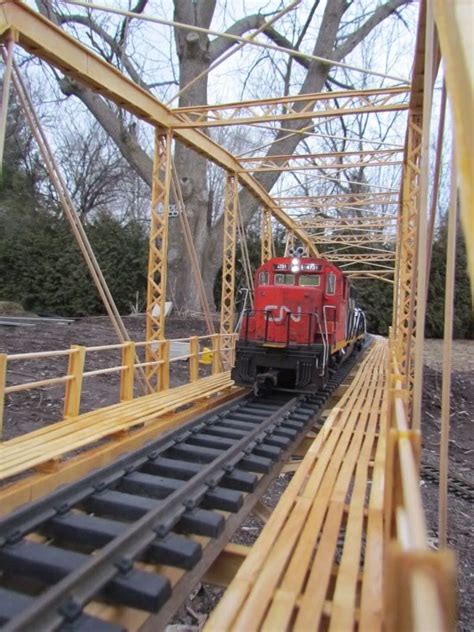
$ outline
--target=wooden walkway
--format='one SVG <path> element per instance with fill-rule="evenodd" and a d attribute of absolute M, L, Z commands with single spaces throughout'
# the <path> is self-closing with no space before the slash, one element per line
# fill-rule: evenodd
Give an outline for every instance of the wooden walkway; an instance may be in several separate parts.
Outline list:
<path fill-rule="evenodd" d="M 77 416 L 42 428 L 22 436 L 0 443 L 0 481 L 17 474 L 52 461 L 80 448 L 91 445 L 100 440 L 131 429 L 135 427 L 150 424 L 159 418 L 185 405 L 191 404 L 229 388 L 233 383 L 230 378 L 230 371 L 200 379 L 195 382 L 158 393 L 145 396 Z"/>
<path fill-rule="evenodd" d="M 384 394 L 386 371 L 387 342 L 377 338 L 360 365 L 349 388 L 328 417 L 324 427 L 312 444 L 287 489 L 207 624 L 206 631 L 296 630 L 303 631 L 325 629 L 337 631 L 358 629 L 373 632 L 382 628 L 383 509 L 386 443 L 386 405 Z"/>

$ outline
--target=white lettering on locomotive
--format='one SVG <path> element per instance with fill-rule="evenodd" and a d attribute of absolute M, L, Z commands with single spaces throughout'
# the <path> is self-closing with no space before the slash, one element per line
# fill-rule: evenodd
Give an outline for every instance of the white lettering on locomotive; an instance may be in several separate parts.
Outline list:
<path fill-rule="evenodd" d="M 300 304 L 297 308 L 297 312 L 295 315 L 287 306 L 283 305 L 279 307 L 279 316 L 273 316 L 273 322 L 277 323 L 281 323 L 282 321 L 286 319 L 286 314 L 290 314 L 290 318 L 293 322 L 297 323 L 301 321 L 301 308 Z M 274 310 L 278 310 L 278 305 L 267 305 L 264 309 L 265 312 L 273 311 Z"/>

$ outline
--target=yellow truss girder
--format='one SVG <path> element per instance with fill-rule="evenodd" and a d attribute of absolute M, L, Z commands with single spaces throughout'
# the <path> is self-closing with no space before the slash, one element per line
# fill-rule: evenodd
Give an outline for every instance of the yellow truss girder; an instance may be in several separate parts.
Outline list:
<path fill-rule="evenodd" d="M 343 244 L 349 246 L 363 246 L 369 244 L 392 243 L 396 243 L 396 235 L 390 235 L 386 236 L 383 232 L 378 236 L 368 233 L 362 233 L 360 234 L 342 235 L 321 236 L 317 235 L 317 242 L 318 246 L 329 244 L 334 245 L 339 245 Z"/>
<path fill-rule="evenodd" d="M 420 115 L 416 113 L 410 113 L 408 125 L 405 168 L 402 186 L 400 213 L 400 225 L 397 244 L 397 270 L 395 291 L 394 318 L 394 330 L 404 387 L 411 388 L 413 381 L 413 350 L 416 321 L 416 267 L 418 228 L 421 146 L 422 130 L 420 126 Z"/>
<path fill-rule="evenodd" d="M 401 151 L 395 148 L 389 150 L 380 150 L 353 152 L 314 153 L 291 155 L 279 155 L 275 156 L 243 158 L 239 159 L 245 169 L 252 172 L 275 170 L 297 170 L 313 168 L 326 169 L 348 169 L 361 167 L 397 165 L 402 163 L 391 159 Z"/>
<path fill-rule="evenodd" d="M 229 337 L 233 334 L 234 318 L 235 272 L 235 264 L 237 229 L 238 209 L 238 181 L 236 176 L 227 176 L 225 181 L 224 194 L 224 219 L 223 252 L 222 281 L 220 333 Z M 221 351 L 221 354 L 224 366 L 224 370 L 230 369 L 231 357 L 231 352 L 230 345 L 225 345 L 226 349 Z"/>
<path fill-rule="evenodd" d="M 460 176 L 461 215 L 467 247 L 468 270 L 471 281 L 471 292 L 474 300 L 474 156 L 473 152 L 474 134 L 473 112 L 474 108 L 474 77 L 472 24 L 474 15 L 472 2 L 433 0 L 432 5 L 441 51 L 443 56 L 449 100 L 452 108 L 455 141 L 456 160 Z"/>
<path fill-rule="evenodd" d="M 163 385 L 161 365 L 150 363 L 163 361 L 162 352 L 165 346 L 159 342 L 165 340 L 165 311 L 167 267 L 168 233 L 170 195 L 172 168 L 172 133 L 169 129 L 166 133 L 157 130 L 155 134 L 155 143 L 152 182 L 151 213 L 151 220 L 149 240 L 149 255 L 147 285 L 146 336 L 148 343 L 146 349 L 146 374 L 149 382 L 153 388 L 161 389 Z"/>
<path fill-rule="evenodd" d="M 312 162 L 308 160 L 308 164 L 297 164 L 291 165 L 287 164 L 268 166 L 262 166 L 239 171 L 249 171 L 252 173 L 273 172 L 277 171 L 281 172 L 286 171 L 297 172 L 319 170 L 336 170 L 340 171 L 363 168 L 376 167 L 399 166 L 403 164 L 401 161 L 377 161 L 379 162 L 366 161 L 354 163 L 343 163 L 334 162 L 330 164 L 325 164 L 321 161 L 317 162 L 316 159 Z"/>
<path fill-rule="evenodd" d="M 274 197 L 276 204 L 284 209 L 299 208 L 315 208 L 322 211 L 328 209 L 350 209 L 354 207 L 362 207 L 394 205 L 399 205 L 399 191 L 392 191 L 380 193 L 348 194 L 317 196 L 296 196 Z"/>
<path fill-rule="evenodd" d="M 271 210 L 267 208 L 262 209 L 261 226 L 261 264 L 265 263 L 271 259 L 273 255 L 272 230 L 272 219 Z"/>
<path fill-rule="evenodd" d="M 269 156 L 265 155 L 261 156 L 239 157 L 239 161 L 243 164 L 256 164 L 277 165 L 281 160 L 297 161 L 306 161 L 313 158 L 324 159 L 349 158 L 354 157 L 360 160 L 364 158 L 377 160 L 386 156 L 391 156 L 403 152 L 403 147 L 400 148 L 365 150 L 341 152 L 327 152 L 296 154 L 280 154 Z"/>
<path fill-rule="evenodd" d="M 286 238 L 285 247 L 285 254 L 284 252 L 285 257 L 289 256 L 290 249 L 294 249 L 295 245 L 295 240 L 294 233 L 290 231 L 287 234 Z"/>
<path fill-rule="evenodd" d="M 175 113 L 181 117 L 180 128 L 191 128 L 252 124 L 260 124 L 266 122 L 312 119 L 390 111 L 400 111 L 408 108 L 407 97 L 410 88 L 404 87 L 356 90 L 307 94 L 290 97 L 257 100 L 217 105 L 193 106 L 173 109 Z M 336 99 L 336 107 L 330 104 Z"/>

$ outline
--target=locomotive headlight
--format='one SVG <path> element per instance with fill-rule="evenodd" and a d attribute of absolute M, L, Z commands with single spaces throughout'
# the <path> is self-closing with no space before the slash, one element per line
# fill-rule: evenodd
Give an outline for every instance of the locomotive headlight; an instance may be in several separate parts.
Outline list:
<path fill-rule="evenodd" d="M 291 265 L 294 266 L 299 266 L 299 259 L 297 258 L 293 258 L 291 262 Z"/>
<path fill-rule="evenodd" d="M 300 269 L 299 265 L 292 265 L 291 268 L 291 272 L 293 273 L 297 273 L 301 270 Z"/>

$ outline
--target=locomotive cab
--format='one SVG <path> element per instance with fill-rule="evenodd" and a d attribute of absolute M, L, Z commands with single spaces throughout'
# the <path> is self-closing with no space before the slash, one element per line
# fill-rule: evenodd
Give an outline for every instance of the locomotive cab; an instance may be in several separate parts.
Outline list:
<path fill-rule="evenodd" d="M 231 375 L 237 384 L 257 387 L 257 391 L 262 390 L 262 386 L 306 392 L 318 390 L 326 383 L 329 366 L 342 355 L 341 351 L 347 344 L 350 287 L 349 281 L 338 268 L 326 260 L 318 258 L 283 257 L 272 259 L 258 268 L 255 277 L 254 309 L 245 311 L 242 318 L 239 339 L 236 346 L 236 363 Z"/>

